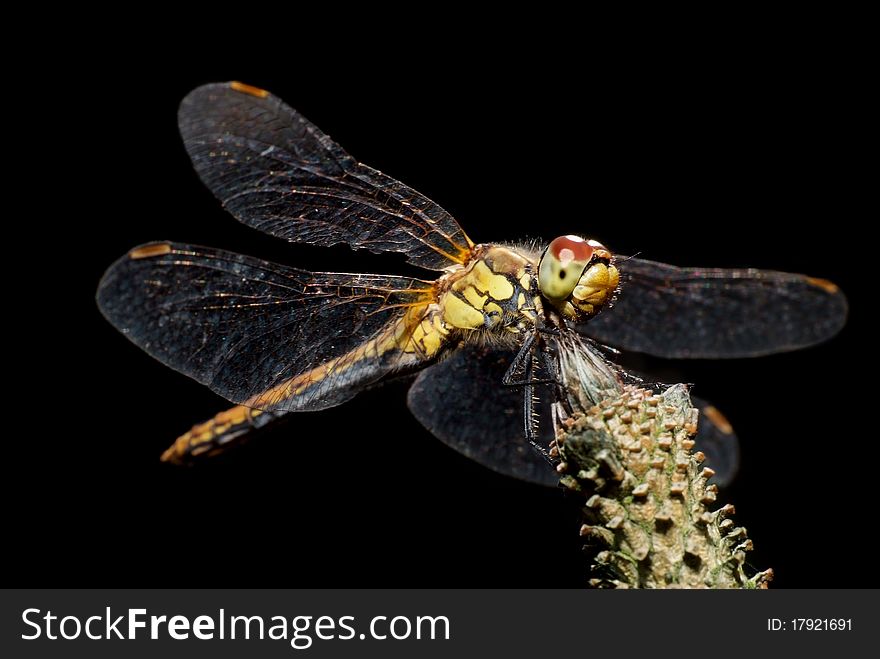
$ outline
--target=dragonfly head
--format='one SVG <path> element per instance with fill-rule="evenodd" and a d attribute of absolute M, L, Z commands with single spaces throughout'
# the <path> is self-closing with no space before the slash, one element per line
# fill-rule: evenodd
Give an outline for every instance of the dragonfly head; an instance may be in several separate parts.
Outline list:
<path fill-rule="evenodd" d="M 541 256 L 538 268 L 538 284 L 541 294 L 567 317 L 576 320 L 586 320 L 594 315 L 610 301 L 619 282 L 619 274 L 612 262 L 612 253 L 600 243 L 594 240 L 586 240 L 577 236 L 569 235 L 556 238 L 550 243 Z"/>

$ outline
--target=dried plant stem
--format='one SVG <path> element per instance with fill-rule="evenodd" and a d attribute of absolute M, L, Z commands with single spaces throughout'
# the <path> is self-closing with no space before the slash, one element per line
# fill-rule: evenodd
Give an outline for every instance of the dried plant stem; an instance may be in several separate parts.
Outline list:
<path fill-rule="evenodd" d="M 691 405 L 685 385 L 673 385 L 659 395 L 635 386 L 624 387 L 621 394 L 566 420 L 551 452 L 560 458 L 561 485 L 584 498 L 582 533 L 592 560 L 590 585 L 597 587 L 638 588 L 765 588 L 772 577 L 772 569 L 748 577 L 743 569 L 746 552 L 753 547 L 744 527 L 736 527 L 730 517 L 734 510 L 730 503 L 713 512 L 717 487 L 708 483 L 714 471 L 699 467 L 705 456 L 693 450 L 698 413 Z"/>

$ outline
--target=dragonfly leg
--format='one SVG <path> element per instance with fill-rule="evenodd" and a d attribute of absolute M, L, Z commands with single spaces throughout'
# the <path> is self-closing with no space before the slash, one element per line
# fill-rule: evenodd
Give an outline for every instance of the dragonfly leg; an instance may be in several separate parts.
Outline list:
<path fill-rule="evenodd" d="M 543 335 L 547 335 L 557 337 L 561 335 L 561 332 L 558 328 L 547 325 L 539 325 L 535 327 L 537 332 Z"/>
<path fill-rule="evenodd" d="M 502 385 L 512 387 L 532 386 L 538 384 L 553 384 L 555 381 L 548 379 L 535 379 L 533 376 L 533 368 L 531 364 L 533 357 L 532 353 L 534 349 L 534 345 L 537 337 L 537 333 L 532 333 L 526 338 L 517 354 L 511 362 L 502 379 Z M 525 373 L 525 368 L 526 362 L 530 364 L 529 369 L 529 373 L 521 379 L 516 379 L 515 374 L 521 370 Z"/>
<path fill-rule="evenodd" d="M 526 359 L 531 357 L 531 350 L 536 338 L 535 334 L 531 333 L 526 338 L 515 357 L 510 363 L 502 378 L 502 384 L 505 386 L 523 386 L 526 382 L 515 379 L 515 374 L 524 366 Z"/>
<path fill-rule="evenodd" d="M 523 415 L 524 435 L 527 440 L 546 460 L 552 464 L 547 448 L 543 447 L 539 442 L 538 429 L 539 420 L 535 418 L 534 405 L 535 398 L 534 379 L 532 381 L 534 361 L 531 351 L 528 351 L 524 367 L 524 374 L 526 382 L 523 386 Z"/>
<path fill-rule="evenodd" d="M 556 355 L 559 349 L 558 342 L 552 347 L 547 345 L 539 351 L 541 359 L 542 367 L 549 376 L 547 382 L 554 386 L 555 400 L 561 404 L 566 414 L 571 415 L 573 412 L 568 398 L 565 391 L 559 371 L 558 362 Z"/>

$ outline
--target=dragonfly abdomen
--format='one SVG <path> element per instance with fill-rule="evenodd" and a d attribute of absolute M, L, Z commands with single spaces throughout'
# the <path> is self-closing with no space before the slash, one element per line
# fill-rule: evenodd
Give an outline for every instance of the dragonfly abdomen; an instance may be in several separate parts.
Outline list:
<path fill-rule="evenodd" d="M 450 330 L 442 320 L 439 307 L 434 302 L 410 305 L 404 313 L 377 332 L 374 336 L 348 352 L 317 365 L 245 400 L 244 405 L 257 409 L 290 411 L 313 411 L 335 406 L 349 399 L 365 386 L 392 372 L 415 367 L 434 359 L 447 344 Z"/>
<path fill-rule="evenodd" d="M 224 450 L 248 433 L 265 425 L 275 419 L 278 415 L 239 405 L 215 415 L 212 419 L 194 426 L 186 433 L 180 436 L 161 456 L 162 461 L 174 464 L 186 464 L 199 457 L 213 455 Z"/>

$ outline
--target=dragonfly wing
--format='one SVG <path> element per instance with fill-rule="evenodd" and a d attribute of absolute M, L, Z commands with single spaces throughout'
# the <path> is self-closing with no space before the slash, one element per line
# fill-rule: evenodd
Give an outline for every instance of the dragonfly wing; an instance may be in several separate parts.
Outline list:
<path fill-rule="evenodd" d="M 468 260 L 473 245 L 453 217 L 434 202 L 394 179 L 356 161 L 303 116 L 267 92 L 239 83 L 216 83 L 194 89 L 181 103 L 178 120 L 185 146 L 202 181 L 238 220 L 263 232 L 291 241 L 324 246 L 345 243 L 355 249 L 404 253 L 412 264 L 437 271 Z"/>
<path fill-rule="evenodd" d="M 736 358 L 757 356 L 802 348 L 827 340 L 844 326 L 847 313 L 847 301 L 840 289 L 831 282 L 798 274 L 748 269 L 682 268 L 636 258 L 620 260 L 621 290 L 613 306 L 582 327 L 581 331 L 601 342 L 628 350 L 669 358 Z"/>
<path fill-rule="evenodd" d="M 558 485 L 558 476 L 551 465 L 525 438 L 523 412 L 523 392 L 522 388 L 502 386 L 502 377 L 516 355 L 516 351 L 466 345 L 455 350 L 447 358 L 421 372 L 409 390 L 408 404 L 415 417 L 436 437 L 455 450 L 496 472 L 542 485 L 553 486 Z M 551 397 L 540 391 L 539 424 L 542 444 L 546 446 L 553 436 L 551 419 L 546 411 Z"/>
<path fill-rule="evenodd" d="M 430 432 L 450 447 L 494 471 L 541 485 L 557 486 L 559 477 L 545 459 L 525 440 L 523 425 L 523 393 L 521 389 L 501 386 L 501 379 L 518 351 L 465 345 L 452 352 L 448 358 L 420 372 L 409 392 L 408 401 L 411 412 Z M 706 464 L 716 471 L 713 482 L 723 487 L 733 480 L 739 466 L 739 447 L 737 438 L 730 425 L 716 408 L 702 399 L 692 397 L 692 404 L 701 411 L 695 450 L 702 450 L 707 456 Z M 553 395 L 543 387 L 538 396 L 540 441 L 546 447 L 554 436 L 548 408 Z M 648 377 L 639 376 L 638 380 L 651 381 Z"/>
<path fill-rule="evenodd" d="M 723 415 L 715 406 L 708 402 L 692 395 L 691 402 L 699 411 L 699 418 L 695 450 L 703 452 L 706 456 L 704 466 L 709 467 L 716 472 L 711 481 L 724 488 L 733 481 L 738 471 L 740 458 L 739 441 L 731 425 Z"/>
<path fill-rule="evenodd" d="M 231 401 L 259 409 L 283 412 L 321 409 L 341 403 L 387 373 L 420 360 L 418 355 L 402 350 L 409 322 L 433 297 L 432 283 L 404 277 L 307 272 L 220 250 L 172 243 L 156 243 L 134 249 L 110 267 L 100 283 L 96 299 L 102 312 L 128 339 L 162 362 L 204 384 Z"/>

